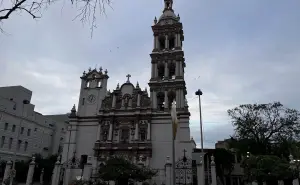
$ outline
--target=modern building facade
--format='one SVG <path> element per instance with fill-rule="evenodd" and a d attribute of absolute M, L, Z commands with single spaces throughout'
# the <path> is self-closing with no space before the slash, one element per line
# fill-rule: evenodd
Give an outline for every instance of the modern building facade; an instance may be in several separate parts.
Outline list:
<path fill-rule="evenodd" d="M 187 92 L 184 77 L 184 69 L 186 65 L 182 46 L 184 38 L 182 24 L 180 21 L 180 17 L 175 15 L 172 0 L 165 0 L 165 6 L 162 14 L 159 19 L 155 19 L 152 28 L 154 39 L 153 49 L 150 55 L 151 59 L 148 65 L 152 65 L 149 78 L 149 92 L 146 87 L 142 89 L 138 83 L 133 84 L 130 80 L 131 75 L 124 76 L 125 84 L 116 84 L 116 89 L 111 92 L 107 91 L 107 86 L 109 77 L 107 70 L 99 69 L 90 69 L 81 76 L 81 87 L 77 111 L 74 105 L 70 115 L 69 126 L 62 157 L 62 162 L 64 166 L 73 165 L 73 167 L 64 171 L 65 179 L 64 184 L 69 184 L 70 181 L 82 173 L 81 169 L 76 169 L 74 162 L 84 158 L 84 156 L 93 156 L 93 168 L 99 167 L 109 157 L 113 155 L 118 155 L 129 159 L 136 163 L 142 161 L 145 166 L 148 166 L 159 171 L 159 174 L 150 182 L 160 184 L 164 183 L 166 157 L 168 156 L 172 159 L 172 128 L 170 111 L 171 105 L 174 99 L 176 103 L 178 122 L 177 134 L 175 141 L 175 160 L 178 161 L 184 156 L 191 158 L 192 151 L 195 146 L 195 142 L 191 140 L 189 122 L 190 113 L 186 99 Z"/>
<path fill-rule="evenodd" d="M 27 160 L 34 154 L 40 154 L 45 157 L 52 154 L 56 154 L 62 151 L 62 143 L 63 143 L 67 126 L 68 116 L 66 115 L 60 115 L 60 119 L 55 119 L 51 116 L 46 116 L 34 111 L 35 105 L 31 104 L 32 92 L 29 90 L 21 86 L 10 86 L 6 87 L 0 87 L 0 156 L 1 160 L 7 160 L 15 155 L 17 160 Z"/>

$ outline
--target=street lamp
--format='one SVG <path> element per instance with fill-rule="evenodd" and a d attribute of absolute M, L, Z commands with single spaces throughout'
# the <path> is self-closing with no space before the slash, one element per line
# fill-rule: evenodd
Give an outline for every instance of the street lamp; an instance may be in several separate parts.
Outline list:
<path fill-rule="evenodd" d="M 16 174 L 15 165 L 16 160 L 17 146 L 14 152 L 13 158 L 13 162 L 12 171 L 10 177 L 10 185 L 14 184 L 13 183 L 13 180 Z M 28 104 L 31 103 L 27 100 L 23 100 L 22 109 L 21 121 L 20 122 L 18 131 L 17 136 L 17 143 L 19 140 L 20 133 L 22 121 L 23 120 L 24 106 L 26 104 Z"/>
<path fill-rule="evenodd" d="M 201 103 L 201 95 L 203 95 L 203 92 L 199 89 L 195 92 L 195 96 L 196 94 L 199 98 L 199 106 L 200 122 L 200 126 L 201 142 L 201 150 L 202 154 L 204 152 L 203 145 L 203 129 L 202 118 Z"/>

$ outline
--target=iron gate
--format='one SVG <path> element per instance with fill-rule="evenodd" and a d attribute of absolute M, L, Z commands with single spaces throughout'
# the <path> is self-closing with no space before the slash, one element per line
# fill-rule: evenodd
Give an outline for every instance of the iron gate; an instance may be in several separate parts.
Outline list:
<path fill-rule="evenodd" d="M 193 160 L 190 158 L 186 157 L 185 152 L 186 152 L 184 149 L 184 156 L 175 163 L 175 179 L 176 185 L 192 185 L 194 180 L 195 175 L 197 174 L 196 172 L 196 168 L 193 164 Z"/>

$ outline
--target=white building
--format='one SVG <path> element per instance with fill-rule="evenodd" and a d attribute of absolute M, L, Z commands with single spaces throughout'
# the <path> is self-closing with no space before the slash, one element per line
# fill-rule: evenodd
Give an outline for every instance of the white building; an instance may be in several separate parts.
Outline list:
<path fill-rule="evenodd" d="M 121 155 L 135 162 L 141 157 L 145 165 L 157 170 L 161 173 L 151 181 L 161 185 L 164 177 L 166 157 L 170 156 L 172 160 L 172 131 L 170 109 L 172 101 L 176 100 L 177 113 L 179 125 L 175 142 L 176 146 L 175 158 L 177 162 L 185 155 L 190 159 L 192 151 L 195 146 L 195 142 L 190 139 L 190 133 L 189 120 L 190 114 L 186 99 L 186 84 L 184 78 L 184 69 L 186 65 L 182 45 L 184 39 L 182 23 L 180 21 L 180 17 L 176 16 L 172 8 L 173 0 L 165 0 L 165 7 L 162 14 L 158 20 L 155 18 L 152 28 L 154 37 L 154 47 L 148 65 L 151 65 L 151 70 L 149 78 L 150 97 L 147 90 L 142 90 L 138 83 L 134 86 L 130 81 L 130 75 L 127 75 L 127 81 L 120 85 L 118 83 L 116 89 L 111 92 L 107 91 L 107 85 L 109 77 L 107 70 L 97 69 L 89 69 L 87 73 L 85 71 L 81 78 L 81 87 L 78 105 L 78 111 L 73 107 L 70 116 L 68 131 L 63 152 L 62 162 L 69 165 L 87 156 L 93 156 L 94 160 L 93 165 L 95 169 L 108 157 L 112 155 Z M 66 168 L 64 184 L 69 184 L 70 180 L 81 174 L 81 169 L 75 169 L 77 164 L 72 164 L 74 168 L 70 169 Z"/>
<path fill-rule="evenodd" d="M 41 154 L 45 157 L 49 155 L 58 153 L 64 139 L 67 126 L 67 115 L 60 115 L 61 119 L 52 119 L 52 116 L 46 116 L 34 111 L 35 105 L 30 103 L 32 95 L 31 91 L 21 86 L 10 86 L 8 87 L 0 87 L 0 156 L 1 160 L 6 160 L 11 157 L 16 153 L 16 159 L 21 160 L 29 159 L 34 154 Z"/>

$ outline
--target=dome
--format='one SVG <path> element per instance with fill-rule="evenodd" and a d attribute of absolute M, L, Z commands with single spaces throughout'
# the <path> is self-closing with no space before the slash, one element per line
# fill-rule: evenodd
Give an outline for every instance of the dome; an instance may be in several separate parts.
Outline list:
<path fill-rule="evenodd" d="M 177 21 L 177 17 L 174 12 L 175 11 L 173 11 L 169 9 L 167 10 L 165 10 L 161 16 L 160 15 L 159 21 L 165 19 L 176 19 Z"/>

